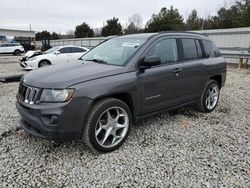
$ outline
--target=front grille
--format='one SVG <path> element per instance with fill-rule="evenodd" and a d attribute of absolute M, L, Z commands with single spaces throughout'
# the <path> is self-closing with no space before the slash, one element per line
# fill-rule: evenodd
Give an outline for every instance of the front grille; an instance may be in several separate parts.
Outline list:
<path fill-rule="evenodd" d="M 17 97 L 19 101 L 23 101 L 24 103 L 31 104 L 35 104 L 37 102 L 39 94 L 39 89 L 37 88 L 32 87 L 24 85 L 25 84 L 20 83 Z"/>

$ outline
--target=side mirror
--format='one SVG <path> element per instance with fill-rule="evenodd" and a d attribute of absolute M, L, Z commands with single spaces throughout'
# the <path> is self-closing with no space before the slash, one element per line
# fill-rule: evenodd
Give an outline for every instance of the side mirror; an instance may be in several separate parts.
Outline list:
<path fill-rule="evenodd" d="M 58 55 L 60 54 L 60 51 L 57 51 L 53 54 Z"/>
<path fill-rule="evenodd" d="M 161 60 L 160 57 L 156 56 L 149 56 L 147 57 L 146 57 L 140 62 L 139 67 L 141 69 L 145 69 L 153 67 L 151 66 L 156 66 L 161 64 Z"/>

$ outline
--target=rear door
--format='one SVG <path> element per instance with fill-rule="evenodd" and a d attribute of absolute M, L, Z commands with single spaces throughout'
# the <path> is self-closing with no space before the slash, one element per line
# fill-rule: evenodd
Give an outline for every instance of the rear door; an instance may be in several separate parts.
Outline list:
<path fill-rule="evenodd" d="M 75 60 L 79 59 L 82 55 L 84 55 L 85 52 L 86 54 L 86 50 L 82 48 L 76 47 L 74 47 L 73 50 L 73 59 Z"/>
<path fill-rule="evenodd" d="M 181 91 L 179 100 L 180 104 L 186 103 L 199 99 L 203 90 L 204 85 L 206 77 L 204 75 L 204 67 L 203 63 L 207 60 L 205 59 L 203 54 L 200 40 L 195 38 L 180 38 L 178 39 L 179 43 L 181 52 L 180 62 L 179 65 L 177 69 L 179 70 L 176 74 L 177 77 L 178 75 L 178 79 L 182 80 L 181 84 L 182 86 L 182 91 Z"/>
<path fill-rule="evenodd" d="M 0 51 L 2 53 L 13 53 L 14 51 L 13 50 L 13 46 L 12 48 L 11 44 L 2 44 L 0 48 L 1 48 Z"/>

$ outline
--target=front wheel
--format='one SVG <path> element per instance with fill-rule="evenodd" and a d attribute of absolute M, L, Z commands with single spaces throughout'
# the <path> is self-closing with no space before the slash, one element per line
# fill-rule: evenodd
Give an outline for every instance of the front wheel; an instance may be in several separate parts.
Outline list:
<path fill-rule="evenodd" d="M 132 121 L 132 117 L 131 112 L 128 106 L 123 101 L 116 99 L 112 98 L 108 98 L 100 101 L 95 104 L 92 108 L 89 115 L 85 126 L 83 132 L 83 140 L 86 145 L 91 149 L 95 151 L 102 152 L 110 152 L 115 150 L 121 146 L 126 139 L 129 133 L 130 127 Z"/>
<path fill-rule="evenodd" d="M 13 55 L 18 56 L 22 55 L 21 54 L 21 51 L 19 50 L 15 50 L 13 54 Z"/>
<path fill-rule="evenodd" d="M 41 60 L 38 65 L 39 68 L 42 67 L 48 66 L 52 64 L 47 60 Z"/>
<path fill-rule="evenodd" d="M 209 80 L 204 90 L 200 99 L 196 105 L 196 107 L 199 111 L 204 112 L 212 112 L 216 107 L 218 103 L 220 94 L 220 88 L 218 82 L 214 80 Z"/>

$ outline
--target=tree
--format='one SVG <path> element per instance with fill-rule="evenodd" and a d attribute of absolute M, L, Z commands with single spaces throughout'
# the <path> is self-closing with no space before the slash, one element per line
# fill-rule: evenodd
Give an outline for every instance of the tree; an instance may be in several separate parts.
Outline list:
<path fill-rule="evenodd" d="M 55 32 L 54 31 L 51 35 L 51 38 L 52 40 L 59 39 L 59 34 L 58 34 Z"/>
<path fill-rule="evenodd" d="M 218 21 L 218 17 L 216 16 L 208 16 L 208 17 L 204 19 L 200 19 L 202 20 L 202 30 L 205 29 L 218 29 L 219 27 Z"/>
<path fill-rule="evenodd" d="M 51 39 L 51 37 L 50 32 L 49 32 L 45 30 L 45 31 L 40 32 L 36 33 L 35 37 L 37 41 L 45 40 L 46 38 L 46 40 Z"/>
<path fill-rule="evenodd" d="M 107 25 L 106 25 L 103 27 L 101 32 L 102 36 L 120 35 L 122 34 L 122 27 L 120 23 L 119 22 L 118 23 L 119 19 L 114 17 L 114 18 L 107 20 Z"/>
<path fill-rule="evenodd" d="M 179 30 L 183 30 L 184 28 L 184 24 L 182 16 L 179 14 L 178 9 L 174 9 L 172 5 L 169 10 L 166 7 L 162 8 L 160 12 L 157 14 L 153 14 L 151 19 L 147 22 L 145 30 L 148 32 L 157 32 L 162 31 Z"/>
<path fill-rule="evenodd" d="M 242 15 L 244 23 L 245 28 L 246 27 L 250 27 L 250 0 L 245 0 L 243 1 L 242 12 L 243 12 Z"/>
<path fill-rule="evenodd" d="M 142 32 L 142 18 L 139 14 L 136 14 L 132 15 L 132 16 L 128 18 L 128 23 L 129 23 L 127 27 L 124 31 L 125 34 L 131 34 L 138 33 Z"/>
<path fill-rule="evenodd" d="M 94 35 L 94 33 L 93 28 L 92 30 L 88 24 L 84 22 L 85 23 L 83 23 L 80 25 L 76 26 L 75 33 L 74 31 L 75 38 L 80 38 L 93 37 Z"/>
<path fill-rule="evenodd" d="M 94 33 L 95 37 L 101 37 L 102 35 L 101 34 L 102 28 L 94 28 Z"/>
<path fill-rule="evenodd" d="M 250 24 L 248 25 L 248 21 L 250 23 L 249 19 L 250 14 L 245 16 L 244 17 L 244 13 L 247 9 L 247 7 L 250 7 L 248 1 L 250 0 L 240 0 L 242 1 L 237 1 L 232 5 L 228 8 L 223 7 L 219 9 L 216 16 L 209 17 L 209 18 L 204 20 L 204 29 L 223 29 L 228 28 L 245 27 L 249 26 Z"/>
<path fill-rule="evenodd" d="M 199 18 L 196 10 L 194 9 L 188 17 L 187 21 L 186 22 L 186 26 L 187 30 L 200 30 L 202 26 L 202 19 Z"/>

